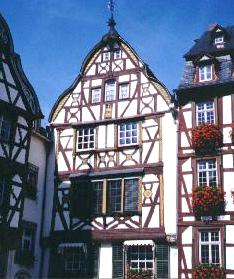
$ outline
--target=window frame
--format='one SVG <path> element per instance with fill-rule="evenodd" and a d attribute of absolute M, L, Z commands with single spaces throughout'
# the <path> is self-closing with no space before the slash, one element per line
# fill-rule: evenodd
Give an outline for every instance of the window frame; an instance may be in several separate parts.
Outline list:
<path fill-rule="evenodd" d="M 99 104 L 101 102 L 101 98 L 102 94 L 101 95 L 102 91 L 102 88 L 100 87 L 93 87 L 95 88 L 91 88 L 91 93 L 90 100 L 91 104 L 96 105 L 94 104 Z M 99 96 L 98 101 L 96 100 L 97 96 L 97 94 L 95 95 L 93 94 L 94 91 L 99 91 Z M 93 97 L 95 96 L 95 98 Z"/>
<path fill-rule="evenodd" d="M 76 151 L 77 153 L 81 152 L 85 152 L 90 151 L 95 149 L 96 143 L 96 128 L 93 126 L 90 126 L 86 127 L 80 127 L 76 129 Z M 86 134 L 85 135 L 85 130 L 88 130 L 88 133 Z M 91 128 L 93 131 L 93 133 L 90 133 Z M 86 137 L 88 137 L 88 139 L 86 140 L 83 139 Z M 87 147 L 84 147 L 85 144 L 87 144 Z M 93 140 L 89 139 L 92 137 L 93 137 Z M 79 137 L 82 140 L 80 141 L 79 142 Z M 80 134 L 81 131 L 83 131 L 81 135 Z M 81 148 L 79 148 L 79 145 L 81 145 Z M 93 146 L 90 145 L 93 144 Z"/>
<path fill-rule="evenodd" d="M 36 199 L 38 182 L 39 170 L 40 169 L 36 166 L 30 163 L 29 162 L 28 166 L 27 184 L 26 185 L 26 197 L 34 200 Z M 34 176 L 33 180 L 34 180 L 34 183 L 31 183 L 32 181 L 30 181 L 30 177 L 31 177 Z"/>
<path fill-rule="evenodd" d="M 222 264 L 222 247 L 221 236 L 221 232 L 219 228 L 216 229 L 206 230 L 205 229 L 199 230 L 199 262 L 202 263 L 213 264 L 221 266 Z M 212 258 L 213 258 L 212 246 L 215 246 L 213 245 L 219 246 L 219 250 L 218 248 L 219 254 L 219 262 L 217 263 L 213 262 Z M 208 262 L 202 262 L 202 246 L 208 246 L 209 259 Z M 212 233 L 216 233 L 214 232 L 218 232 L 218 236 L 219 240 L 217 241 L 212 241 L 212 236 L 211 238 Z M 208 241 L 202 241 L 202 233 L 208 233 Z"/>
<path fill-rule="evenodd" d="M 224 38 L 223 34 L 217 35 L 219 34 L 217 34 L 214 40 L 215 45 L 222 44 L 224 43 Z"/>
<path fill-rule="evenodd" d="M 138 145 L 139 143 L 139 126 L 138 122 L 134 122 L 134 121 L 132 122 L 123 122 L 118 125 L 118 146 L 121 147 L 131 146 Z M 136 128 L 127 129 L 126 125 L 136 125 Z M 133 138 L 136 138 L 136 142 L 133 142 Z M 133 134 L 133 131 L 136 131 L 136 135 Z M 130 141 L 128 144 L 127 140 L 130 139 Z M 124 129 L 120 128 L 124 126 L 125 127 Z M 129 136 L 128 132 L 130 132 L 131 135 Z M 121 143 L 121 140 L 125 142 Z"/>
<path fill-rule="evenodd" d="M 218 163 L 216 158 L 208 158 L 206 159 L 201 159 L 197 160 L 197 185 L 200 186 L 204 186 L 217 187 L 219 183 L 217 182 L 219 181 L 218 176 L 218 166 L 217 168 Z M 215 163 L 215 168 L 209 168 L 209 161 L 214 161 Z M 205 167 L 204 169 L 200 168 L 199 170 L 199 163 L 201 162 L 205 162 Z M 209 183 L 210 177 L 215 177 L 215 182 L 213 182 L 213 185 Z M 205 177 L 205 183 L 200 182 L 202 179 L 202 177 Z M 210 175 L 210 172 L 215 172 L 215 176 Z M 204 173 L 206 174 L 203 176 L 199 174 Z"/>
<path fill-rule="evenodd" d="M 112 79 L 105 81 L 105 102 L 112 102 L 116 100 L 116 86 L 117 88 L 116 80 Z M 110 88 L 108 88 L 109 86 Z M 111 87 L 110 86 L 111 84 Z"/>
<path fill-rule="evenodd" d="M 111 56 L 111 52 L 108 50 L 106 50 L 102 52 L 102 61 L 105 62 L 110 61 Z"/>
<path fill-rule="evenodd" d="M 119 91 L 118 89 L 119 93 L 118 91 L 119 95 L 118 93 L 119 97 L 119 100 L 126 100 L 130 98 L 130 86 L 129 82 L 125 82 L 127 83 L 120 83 L 119 86 Z M 124 86 L 127 86 L 127 95 L 126 97 L 121 94 L 122 90 Z"/>
<path fill-rule="evenodd" d="M 135 271 L 145 270 L 144 271 L 150 270 L 154 275 L 155 267 L 155 255 L 154 246 L 150 245 L 132 245 L 134 246 L 129 246 L 128 249 L 127 254 L 128 252 L 129 266 L 130 270 Z M 147 251 L 147 249 L 151 249 L 152 259 L 151 257 L 147 259 L 147 256 L 149 256 L 149 251 Z M 139 250 L 142 249 L 144 248 L 143 256 L 144 257 L 140 256 L 141 251 Z M 152 265 L 152 267 L 147 267 L 147 263 L 151 263 Z M 137 267 L 132 267 L 133 262 L 134 263 L 137 264 Z M 133 258 L 133 254 L 135 254 L 135 259 L 131 259 Z M 141 263 L 145 264 L 144 265 L 144 267 L 142 267 Z M 133 251 L 137 249 L 137 253 Z"/>
<path fill-rule="evenodd" d="M 196 102 L 195 106 L 196 110 L 196 125 L 207 124 L 205 123 L 214 124 L 216 123 L 215 104 L 215 101 L 213 100 L 206 100 L 208 101 L 204 101 Z M 202 118 L 204 118 L 204 121 L 200 121 L 199 118 L 199 113 L 202 114 Z M 212 103 L 213 105 L 213 107 L 211 108 L 207 108 L 209 103 Z M 199 109 L 199 105 L 202 105 L 203 103 L 204 107 L 203 109 Z M 209 112 L 210 113 L 213 112 L 213 121 L 211 116 L 209 116 Z M 209 120 L 207 119 L 210 118 Z"/>
<path fill-rule="evenodd" d="M 114 59 L 117 60 L 122 58 L 122 50 L 119 48 L 115 49 L 114 49 L 113 53 L 114 55 Z M 118 52 L 118 56 L 117 54 Z"/>
<path fill-rule="evenodd" d="M 202 65 L 198 67 L 199 77 L 199 82 L 202 82 L 209 81 L 213 80 L 213 65 L 211 64 L 205 64 L 207 65 Z M 209 66 L 210 71 L 209 73 L 208 68 Z M 210 75 L 210 77 L 207 76 Z M 203 76 L 205 77 L 202 77 Z"/>
<path fill-rule="evenodd" d="M 11 139 L 12 125 L 12 120 L 5 114 L 0 114 L 0 141 L 4 142 L 5 143 L 9 143 Z M 3 133 L 3 123 L 6 122 L 8 126 L 7 127 L 7 138 L 4 137 L 2 133 Z"/>

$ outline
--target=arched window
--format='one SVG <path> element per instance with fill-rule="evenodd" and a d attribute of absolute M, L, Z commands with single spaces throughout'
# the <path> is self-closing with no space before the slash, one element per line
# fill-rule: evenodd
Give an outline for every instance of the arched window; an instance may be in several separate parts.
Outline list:
<path fill-rule="evenodd" d="M 105 100 L 108 101 L 112 101 L 116 99 L 116 84 L 115 80 L 108 80 L 105 84 Z"/>

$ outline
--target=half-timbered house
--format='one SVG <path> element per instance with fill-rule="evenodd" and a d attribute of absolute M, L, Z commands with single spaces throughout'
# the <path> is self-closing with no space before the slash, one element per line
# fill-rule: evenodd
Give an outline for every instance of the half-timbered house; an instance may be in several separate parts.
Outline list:
<path fill-rule="evenodd" d="M 40 127 L 40 120 L 43 116 L 38 101 L 37 97 L 22 68 L 19 55 L 15 53 L 11 34 L 8 25 L 4 19 L 0 14 L 0 277 L 9 278 L 38 278 L 40 265 L 41 251 L 39 241 L 41 226 L 41 217 L 43 198 L 43 191 L 45 184 L 45 167 L 48 142 L 48 138 Z"/>
<path fill-rule="evenodd" d="M 234 76 L 233 72 L 234 64 L 234 26 L 223 28 L 222 26 L 215 24 L 199 38 L 195 42 L 194 46 L 185 54 L 185 64 L 183 77 L 177 90 L 179 111 L 178 156 L 178 239 L 179 261 L 179 278 L 192 278 L 192 273 L 199 264 L 221 266 L 226 270 L 227 278 L 234 278 L 234 263 L 233 259 L 234 239 L 234 202 L 233 198 L 234 164 L 233 130 L 234 112 Z"/>
<path fill-rule="evenodd" d="M 50 250 L 50 261 L 49 274 L 53 277 L 65 278 L 67 276 L 78 277 L 119 278 L 140 270 L 154 274 L 155 278 L 177 278 L 176 219 L 176 129 L 170 95 L 167 89 L 154 75 L 133 49 L 118 33 L 115 28 L 113 16 L 109 21 L 109 31 L 87 56 L 84 61 L 79 75 L 72 85 L 58 99 L 50 115 L 50 124 L 54 131 L 56 160 L 57 169 L 55 182 L 51 230 L 46 242 Z"/>

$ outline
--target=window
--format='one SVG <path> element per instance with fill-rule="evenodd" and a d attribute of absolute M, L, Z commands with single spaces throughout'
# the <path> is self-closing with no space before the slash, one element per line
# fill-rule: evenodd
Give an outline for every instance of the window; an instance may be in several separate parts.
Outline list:
<path fill-rule="evenodd" d="M 224 42 L 224 38 L 223 35 L 218 35 L 215 39 L 214 43 L 217 44 L 223 43 Z"/>
<path fill-rule="evenodd" d="M 123 123 L 119 125 L 119 144 L 120 146 L 127 145 L 137 144 L 137 123 L 133 122 L 131 124 L 131 122 L 129 123 Z"/>
<path fill-rule="evenodd" d="M 196 108 L 196 114 L 197 124 L 199 125 L 204 123 L 208 123 L 213 124 L 215 121 L 214 104 L 214 102 L 212 101 L 209 101 L 205 102 L 197 103 Z"/>
<path fill-rule="evenodd" d="M 110 52 L 109 51 L 105 51 L 104 53 L 103 51 L 103 61 L 109 61 L 110 59 Z"/>
<path fill-rule="evenodd" d="M 133 245 L 135 246 L 129 246 L 128 254 L 129 260 L 129 266 L 131 270 L 137 270 L 135 271 L 146 270 L 150 270 L 153 274 L 154 266 L 154 259 L 153 250 L 151 245 L 145 245 L 137 246 Z"/>
<path fill-rule="evenodd" d="M 87 248 L 85 244 L 84 244 L 80 247 L 76 247 L 68 248 L 64 249 L 64 269 L 65 273 L 78 273 L 81 275 L 86 275 L 88 270 L 87 269 Z"/>
<path fill-rule="evenodd" d="M 116 92 L 116 85 L 115 80 L 110 80 L 106 82 L 105 87 L 105 100 L 107 101 L 111 101 L 115 100 Z"/>
<path fill-rule="evenodd" d="M 114 52 L 114 59 L 120 59 L 121 57 L 121 50 L 119 49 L 115 49 Z"/>
<path fill-rule="evenodd" d="M 129 179 L 125 178 L 127 179 L 123 179 L 109 180 L 107 181 L 108 203 L 107 207 L 110 214 L 117 213 L 130 212 L 134 212 L 138 211 L 138 180 L 137 178 L 133 178 Z"/>
<path fill-rule="evenodd" d="M 36 197 L 37 191 L 38 173 L 38 167 L 35 166 L 31 164 L 29 164 L 28 174 L 27 181 L 26 190 L 26 194 L 28 198 L 35 199 Z"/>
<path fill-rule="evenodd" d="M 96 89 L 92 89 L 91 94 L 92 103 L 99 103 L 101 100 L 101 88 L 94 88 Z"/>
<path fill-rule="evenodd" d="M 93 208 L 93 212 L 95 215 L 99 215 L 102 214 L 102 210 L 103 196 L 103 182 L 101 181 L 96 181 L 98 182 L 93 182 L 93 200 L 92 204 Z"/>
<path fill-rule="evenodd" d="M 215 264 L 219 265 L 221 262 L 220 255 L 221 257 L 220 249 L 221 251 L 220 234 L 219 230 L 215 230 L 213 231 L 204 231 L 200 232 L 200 262 L 204 264 Z"/>
<path fill-rule="evenodd" d="M 212 80 L 212 65 L 207 65 L 199 67 L 199 81 L 207 81 Z"/>
<path fill-rule="evenodd" d="M 6 116 L 0 115 L 0 140 L 5 142 L 9 142 L 10 138 L 11 125 L 11 121 Z"/>
<path fill-rule="evenodd" d="M 4 202 L 5 188 L 5 180 L 1 178 L 0 181 L 0 208 L 3 206 Z"/>
<path fill-rule="evenodd" d="M 31 254 L 33 253 L 34 247 L 34 234 L 35 234 L 34 230 L 30 227 L 25 227 L 24 229 L 23 227 L 22 241 L 21 245 L 21 249 L 22 251 L 27 252 Z"/>
<path fill-rule="evenodd" d="M 208 160 L 202 160 L 198 161 L 198 182 L 199 186 L 216 186 L 217 184 L 217 172 L 216 161 L 215 159 L 212 159 Z"/>
<path fill-rule="evenodd" d="M 81 128 L 77 130 L 78 137 L 77 135 L 78 141 L 77 145 L 78 151 L 84 150 L 87 150 L 94 149 L 95 131 L 95 129 L 93 128 Z"/>
<path fill-rule="evenodd" d="M 129 98 L 129 84 L 127 83 L 125 84 L 120 84 L 119 89 L 119 99 L 124 99 Z"/>

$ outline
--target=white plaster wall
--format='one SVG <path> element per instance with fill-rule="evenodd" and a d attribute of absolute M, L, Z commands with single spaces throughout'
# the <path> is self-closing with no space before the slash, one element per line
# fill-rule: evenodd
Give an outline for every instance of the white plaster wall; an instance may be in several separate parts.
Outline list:
<path fill-rule="evenodd" d="M 232 123 L 232 106 L 231 95 L 227 95 L 229 96 L 223 96 L 223 124 L 228 124 Z"/>
<path fill-rule="evenodd" d="M 226 247 L 226 269 L 234 269 L 233 253 L 233 249 L 234 249 L 233 247 Z M 232 276 L 231 278 L 233 278 Z"/>
<path fill-rule="evenodd" d="M 170 247 L 170 278 L 178 278 L 178 251 L 177 247 Z"/>
<path fill-rule="evenodd" d="M 189 269 L 193 268 L 192 267 L 192 247 L 183 247 L 184 252 L 186 260 L 188 270 Z"/>
<path fill-rule="evenodd" d="M 100 248 L 99 261 L 99 279 L 108 279 L 112 278 L 112 245 L 109 243 L 102 243 Z"/>
<path fill-rule="evenodd" d="M 176 171 L 177 157 L 176 153 L 177 149 L 177 135 L 176 131 L 177 127 L 172 117 L 171 113 L 166 113 L 162 120 L 162 150 L 164 167 L 163 172 L 164 172 L 163 176 L 164 180 L 164 212 L 165 216 L 164 217 L 165 227 L 166 233 L 177 233 L 177 220 L 176 222 L 177 216 L 176 210 L 177 202 L 177 193 L 176 189 L 177 185 L 177 178 Z"/>
<path fill-rule="evenodd" d="M 234 208 L 233 199 L 231 195 L 231 191 L 234 191 L 234 187 L 233 183 L 234 179 L 234 172 L 225 172 L 223 173 L 224 185 L 224 190 L 226 193 L 225 199 L 227 203 L 226 204 L 226 210 L 229 211 L 234 211 Z"/>
<path fill-rule="evenodd" d="M 182 237 L 182 244 L 192 244 L 192 228 L 191 226 L 189 227 L 183 232 Z"/>

